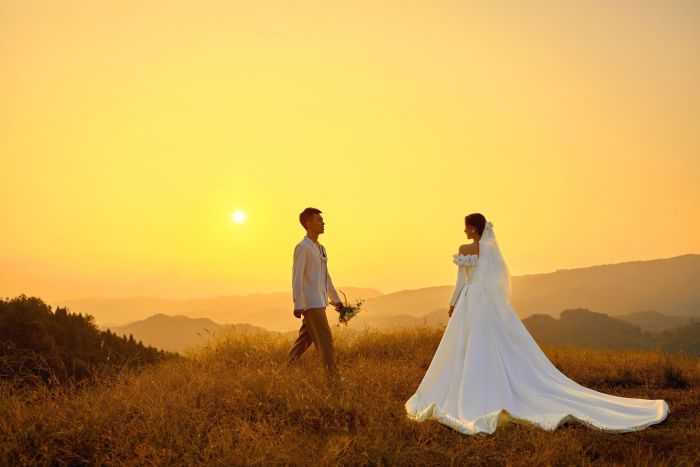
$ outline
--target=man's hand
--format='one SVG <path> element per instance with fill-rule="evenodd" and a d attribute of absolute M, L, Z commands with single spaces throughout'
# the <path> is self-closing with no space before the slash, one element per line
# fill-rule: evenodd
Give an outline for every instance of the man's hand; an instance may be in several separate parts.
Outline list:
<path fill-rule="evenodd" d="M 335 307 L 336 311 L 340 311 L 340 310 L 343 306 L 342 302 L 338 302 L 331 304 Z"/>
<path fill-rule="evenodd" d="M 449 308 L 448 313 L 448 317 L 450 317 L 450 319 L 453 313 L 454 307 L 452 304 Z"/>
<path fill-rule="evenodd" d="M 296 318 L 300 318 L 302 317 L 303 309 L 295 309 L 293 312 L 293 313 Z"/>

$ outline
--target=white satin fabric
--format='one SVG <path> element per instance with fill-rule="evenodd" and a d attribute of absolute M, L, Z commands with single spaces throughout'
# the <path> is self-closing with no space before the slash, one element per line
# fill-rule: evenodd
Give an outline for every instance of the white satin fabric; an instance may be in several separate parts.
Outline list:
<path fill-rule="evenodd" d="M 434 419 L 464 434 L 494 433 L 499 423 L 515 419 L 533 424 L 547 430 L 553 430 L 566 421 L 575 419 L 591 427 L 614 433 L 636 431 L 665 420 L 669 410 L 666 401 L 617 397 L 592 390 L 578 384 L 565 376 L 546 357 L 509 304 L 509 277 L 504 264 L 490 277 L 501 285 L 493 286 L 483 283 L 477 271 L 479 266 L 475 258 L 455 254 L 455 261 L 466 281 L 459 291 L 456 305 L 431 363 L 416 392 L 405 404 L 409 418 L 418 421 Z M 497 246 L 493 257 L 502 258 Z M 481 260 L 484 251 L 481 246 Z"/>

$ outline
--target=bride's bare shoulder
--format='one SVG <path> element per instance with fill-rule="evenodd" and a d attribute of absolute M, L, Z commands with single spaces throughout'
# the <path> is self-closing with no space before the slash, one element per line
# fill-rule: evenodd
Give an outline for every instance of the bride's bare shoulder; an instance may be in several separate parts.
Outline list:
<path fill-rule="evenodd" d="M 464 244 L 459 247 L 459 254 L 464 255 L 471 255 L 478 254 L 478 245 L 476 244 Z"/>

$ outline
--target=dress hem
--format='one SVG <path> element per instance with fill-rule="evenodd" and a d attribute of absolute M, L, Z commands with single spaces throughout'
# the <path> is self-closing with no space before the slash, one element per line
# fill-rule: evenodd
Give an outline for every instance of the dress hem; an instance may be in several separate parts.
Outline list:
<path fill-rule="evenodd" d="M 594 429 L 613 434 L 640 431 L 652 425 L 659 424 L 667 418 L 669 411 L 668 404 L 663 400 L 657 400 L 660 404 L 660 413 L 658 417 L 642 424 L 629 427 L 606 427 L 590 418 L 576 416 L 572 413 L 556 414 L 542 414 L 542 419 L 535 419 L 522 417 L 512 414 L 504 408 L 494 412 L 480 416 L 470 421 L 461 421 L 445 413 L 434 403 L 424 409 L 416 411 L 417 415 L 408 408 L 408 401 L 406 405 L 408 418 L 417 422 L 422 422 L 433 419 L 463 434 L 471 435 L 482 434 L 493 434 L 499 426 L 521 423 L 527 425 L 537 427 L 546 431 L 553 431 L 569 421 L 574 421 Z M 551 417 L 558 417 L 553 421 L 543 420 Z"/>

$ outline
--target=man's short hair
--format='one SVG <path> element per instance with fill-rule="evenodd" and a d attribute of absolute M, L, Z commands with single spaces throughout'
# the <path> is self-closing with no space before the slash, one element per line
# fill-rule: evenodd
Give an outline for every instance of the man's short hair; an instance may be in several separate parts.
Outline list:
<path fill-rule="evenodd" d="M 314 215 L 315 214 L 319 214 L 323 212 L 318 209 L 309 207 L 305 209 L 301 212 L 299 216 L 299 220 L 302 226 L 306 229 L 306 223 L 312 220 Z"/>

